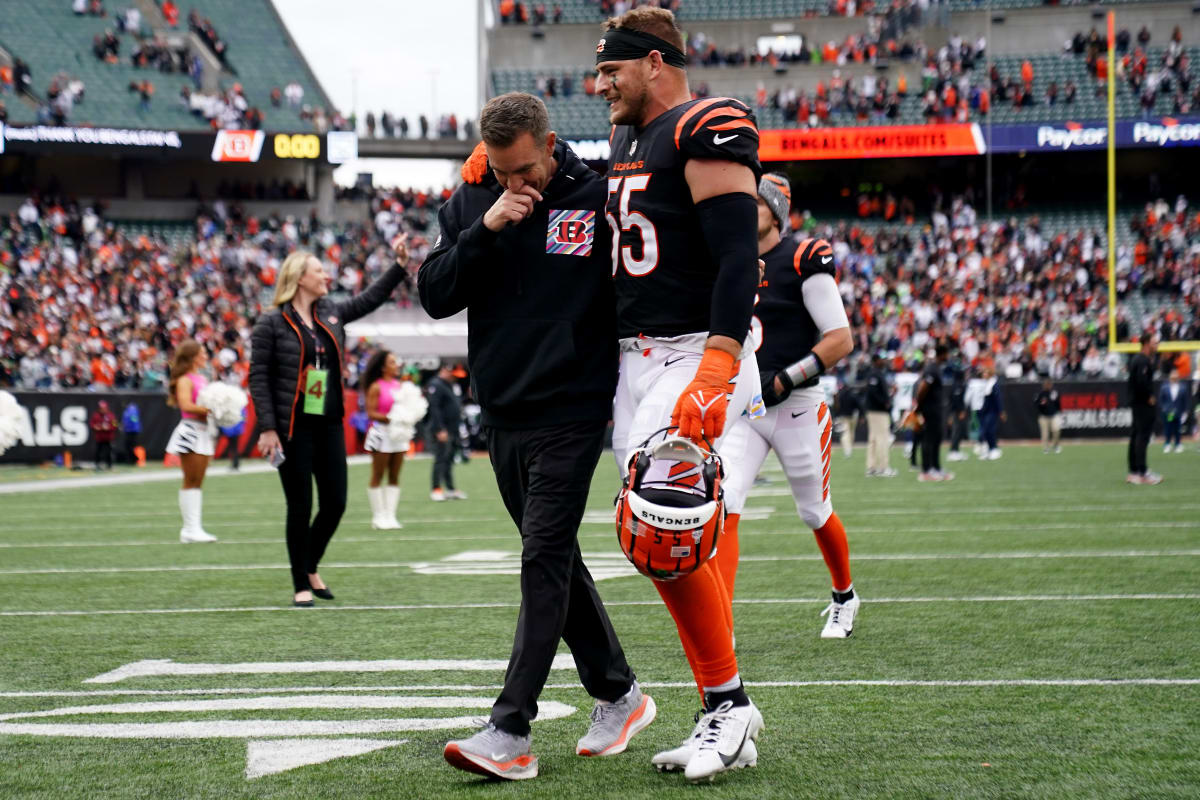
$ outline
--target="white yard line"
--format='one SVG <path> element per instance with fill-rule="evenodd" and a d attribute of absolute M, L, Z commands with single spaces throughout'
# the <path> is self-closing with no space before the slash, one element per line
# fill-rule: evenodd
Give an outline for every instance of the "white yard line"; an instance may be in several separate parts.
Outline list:
<path fill-rule="evenodd" d="M 1015 531 L 1032 534 L 1043 531 L 1080 530 L 1080 523 L 1052 523 L 1035 525 L 1018 524 L 989 526 L 971 525 L 969 529 L 958 526 L 934 528 L 877 528 L 853 526 L 848 532 L 852 538 L 859 534 L 887 534 L 891 535 L 987 533 Z M 338 535 L 334 540 L 337 544 L 513 540 L 516 536 L 516 530 L 509 533 L 469 535 L 465 536 L 414 536 L 402 534 L 365 537 Z M 0 542 L 0 549 L 104 548 L 153 547 L 180 547 L 178 540 L 173 537 L 158 541 L 36 542 Z M 1121 529 L 1200 529 L 1200 521 L 1123 521 L 1118 524 Z M 796 535 L 807 534 L 810 530 L 801 524 L 798 516 L 794 518 L 795 528 L 780 530 L 763 529 L 768 522 L 742 528 L 739 535 L 746 537 Z M 236 545 L 281 545 L 283 538 L 239 540 L 222 538 L 213 548 Z M 495 521 L 495 519 L 479 519 L 443 518 L 439 519 L 404 520 L 409 523 L 453 523 Z M 611 539 L 613 535 L 609 532 L 579 533 L 581 539 Z M 769 524 L 781 524 L 782 519 Z"/>
<path fill-rule="evenodd" d="M 278 527 L 282 531 L 284 519 L 283 508 L 277 513 L 260 520 L 223 522 L 206 520 L 203 525 L 207 528 L 217 528 Z M 496 517 L 446 517 L 442 518 L 422 518 L 401 520 L 412 524 L 448 524 L 493 523 L 500 520 Z M 169 534 L 179 523 L 177 513 L 174 521 L 161 523 L 151 522 L 123 524 L 116 526 L 126 530 L 157 530 Z M 55 533 L 63 530 L 65 524 L 36 527 L 14 524 L 13 529 L 19 529 L 21 533 L 35 534 L 40 532 L 47 533 Z M 355 520 L 347 523 L 353 525 L 361 524 L 366 528 L 367 522 Z M 4 521 L 6 526 L 10 520 L 5 516 Z"/>
<path fill-rule="evenodd" d="M 998 560 L 1129 558 L 1189 557 L 1200 556 L 1200 549 L 1179 550 L 1135 550 L 1113 551 L 959 553 L 855 554 L 854 561 Z M 210 572 L 217 571 L 256 571 L 289 569 L 288 564 L 277 563 L 250 565 L 241 564 L 219 565 L 176 565 L 133 567 L 72 567 L 0 569 L 0 575 L 106 574 Z M 427 565 L 429 562 L 331 562 L 323 565 L 328 569 L 401 569 Z M 741 556 L 738 563 L 764 563 L 824 560 L 818 553 L 805 555 Z"/>
<path fill-rule="evenodd" d="M 200 663 L 176 662 L 170 659 L 151 659 L 128 663 L 108 672 L 86 679 L 84 683 L 115 683 L 126 679 L 153 676 L 186 676 L 229 674 L 295 674 L 345 672 L 356 673 L 380 672 L 495 671 L 503 671 L 507 666 L 507 661 L 498 659 L 436 659 L 325 661 L 250 662 L 234 663 Z M 571 655 L 556 655 L 550 669 L 562 670 L 575 668 L 575 663 Z"/>
<path fill-rule="evenodd" d="M 264 606 L 146 609 L 76 610 L 16 610 L 0 611 L 0 617 L 49 617 L 250 613 L 317 613 L 363 611 L 435 611 L 489 609 L 517 609 L 518 603 L 464 603 L 460 604 L 322 605 L 318 610 L 300 609 L 289 606 Z M 865 602 L 870 604 L 1047 602 L 1148 601 L 1200 601 L 1200 593 L 1178 593 L 1174 594 L 1135 594 L 1023 595 L 869 598 Z M 820 598 L 739 599 L 732 601 L 736 605 L 823 605 L 829 602 L 828 597 Z M 605 603 L 606 607 L 661 607 L 661 600 L 643 601 L 611 601 Z"/>
<path fill-rule="evenodd" d="M 0 699 L 47 698 L 211 696 L 236 695 L 305 694 L 455 691 L 494 691 L 503 688 L 501 683 L 489 684 L 413 684 L 380 686 L 300 687 L 239 687 L 172 689 L 117 689 L 74 691 L 20 691 L 0 692 Z M 803 680 L 779 681 L 746 681 L 745 686 L 753 688 L 850 687 L 928 687 L 932 688 L 1034 686 L 1055 687 L 1192 686 L 1200 686 L 1200 678 L 1027 678 L 1023 679 L 965 679 L 959 680 L 881 679 Z M 693 689 L 695 684 L 691 682 L 638 682 L 645 689 Z M 577 683 L 546 684 L 545 689 L 583 691 Z M 494 701 L 488 698 L 488 707 Z"/>
<path fill-rule="evenodd" d="M 0 494 L 17 494 L 53 491 L 75 488 L 92 488 L 122 485 L 132 485 L 179 480 L 181 474 L 178 470 L 165 469 L 161 471 L 124 473 L 117 475 L 97 475 L 86 477 L 17 482 L 0 484 Z M 257 459 L 246 459 L 246 463 L 240 467 L 239 471 L 233 471 L 227 466 L 214 466 L 208 470 L 205 477 L 237 477 L 242 475 L 274 472 L 274 468 L 265 462 Z M 347 458 L 348 465 L 362 465 L 370 463 L 370 455 L 354 455 Z"/>

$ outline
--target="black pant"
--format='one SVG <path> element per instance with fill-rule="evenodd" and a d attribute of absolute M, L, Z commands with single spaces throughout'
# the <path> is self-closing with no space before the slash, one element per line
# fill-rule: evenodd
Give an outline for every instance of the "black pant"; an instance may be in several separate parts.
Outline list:
<path fill-rule="evenodd" d="M 1149 440 L 1153 429 L 1155 418 L 1154 407 L 1147 405 L 1133 405 L 1132 427 L 1128 451 L 1129 473 L 1141 475 L 1146 473 L 1148 469 L 1146 457 Z"/>
<path fill-rule="evenodd" d="M 139 443 L 139 434 L 135 432 L 126 432 L 124 435 L 124 440 L 125 456 L 129 464 L 133 464 L 137 462 L 135 450 Z"/>
<path fill-rule="evenodd" d="M 278 470 L 287 503 L 286 523 L 286 539 L 294 589 L 298 592 L 312 589 L 307 575 L 317 572 L 319 562 L 344 513 L 347 502 L 347 465 L 343 427 L 340 419 L 317 418 L 312 420 L 297 418 L 292 439 L 282 438 L 285 460 Z M 318 509 L 315 519 L 312 515 L 314 478 L 318 497 Z"/>
<path fill-rule="evenodd" d="M 239 441 L 240 437 L 237 435 L 225 435 L 226 440 L 228 445 L 229 455 L 231 463 L 231 469 L 236 470 L 239 468 L 240 457 L 239 446 Z"/>
<path fill-rule="evenodd" d="M 444 485 L 447 490 L 454 491 L 455 489 L 452 472 L 454 451 L 454 442 L 449 439 L 445 441 L 438 441 L 435 436 L 432 445 L 434 460 L 432 472 L 432 488 L 436 490 Z"/>
<path fill-rule="evenodd" d="M 950 450 L 953 452 L 958 452 L 961 441 L 966 437 L 968 429 L 969 420 L 965 412 L 951 412 L 952 416 L 951 425 L 951 441 Z"/>
<path fill-rule="evenodd" d="M 945 422 L 940 414 L 928 414 L 924 416 L 925 423 L 921 437 L 921 468 L 923 472 L 936 471 L 941 471 L 940 458 L 940 450 Z"/>
<path fill-rule="evenodd" d="M 113 467 L 113 452 L 112 443 L 108 441 L 99 441 L 96 443 L 95 462 L 95 468 L 99 471 L 102 460 L 110 471 Z"/>
<path fill-rule="evenodd" d="M 501 730 L 525 736 L 537 714 L 537 700 L 549 674 L 560 638 L 568 644 L 576 662 L 582 684 L 592 697 L 614 702 L 630 690 L 634 677 L 580 553 L 577 537 L 593 474 L 603 448 L 606 422 L 584 422 L 531 430 L 486 429 L 491 460 L 504 503 L 520 531 L 522 541 L 521 604 L 513 646 L 503 688 L 493 708 L 490 720 Z"/>

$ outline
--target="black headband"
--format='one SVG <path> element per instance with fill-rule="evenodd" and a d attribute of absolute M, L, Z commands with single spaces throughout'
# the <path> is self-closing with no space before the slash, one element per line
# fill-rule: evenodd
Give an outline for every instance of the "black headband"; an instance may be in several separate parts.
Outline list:
<path fill-rule="evenodd" d="M 663 62 L 673 67 L 682 68 L 686 67 L 686 58 L 683 52 L 670 43 L 652 34 L 625 28 L 607 30 L 600 39 L 596 49 L 596 63 L 639 59 L 648 56 L 651 51 L 658 50 L 662 56 Z"/>

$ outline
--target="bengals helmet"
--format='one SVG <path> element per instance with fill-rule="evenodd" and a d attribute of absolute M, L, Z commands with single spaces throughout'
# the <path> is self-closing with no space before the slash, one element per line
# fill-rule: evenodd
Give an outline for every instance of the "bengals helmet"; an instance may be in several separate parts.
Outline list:
<path fill-rule="evenodd" d="M 723 469 L 718 455 L 678 436 L 666 436 L 662 442 L 652 446 L 649 439 L 630 457 L 628 473 L 617 499 L 616 530 L 622 551 L 639 572 L 657 581 L 671 581 L 694 572 L 715 554 L 725 519 L 725 511 L 722 487 Z"/>

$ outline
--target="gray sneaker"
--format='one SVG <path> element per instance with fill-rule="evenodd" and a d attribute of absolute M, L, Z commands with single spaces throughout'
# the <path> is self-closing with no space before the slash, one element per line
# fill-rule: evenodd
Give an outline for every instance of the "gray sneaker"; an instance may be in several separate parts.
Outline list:
<path fill-rule="evenodd" d="M 624 752 L 631 738 L 650 724 L 656 717 L 656 704 L 650 696 L 643 694 L 635 681 L 629 692 L 613 703 L 597 700 L 591 714 L 591 723 L 587 734 L 577 742 L 577 754 L 583 756 L 610 756 Z"/>
<path fill-rule="evenodd" d="M 531 752 L 531 735 L 517 736 L 499 729 L 489 721 L 482 729 L 468 739 L 451 741 L 445 746 L 444 755 L 447 762 L 456 768 L 486 776 L 509 780 L 534 779 L 538 773 L 538 759 Z"/>

